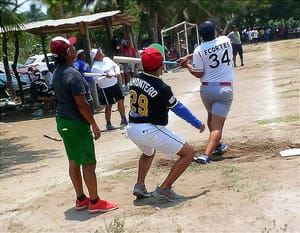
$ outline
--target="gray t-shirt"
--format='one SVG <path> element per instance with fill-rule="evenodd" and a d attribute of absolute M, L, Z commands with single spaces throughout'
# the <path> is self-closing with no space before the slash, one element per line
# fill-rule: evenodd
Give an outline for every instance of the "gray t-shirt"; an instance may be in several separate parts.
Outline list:
<path fill-rule="evenodd" d="M 238 31 L 234 32 L 236 31 L 233 31 L 231 32 L 227 35 L 233 45 L 240 45 L 241 43 L 240 35 Z"/>
<path fill-rule="evenodd" d="M 60 64 L 56 69 L 53 75 L 53 86 L 56 96 L 57 101 L 56 114 L 59 116 L 77 120 L 81 120 L 85 121 L 85 118 L 81 114 L 76 104 L 74 96 L 85 95 L 91 107 L 93 113 L 92 105 L 93 107 L 93 102 L 91 94 L 89 88 L 88 84 L 81 74 L 76 69 L 65 64 Z"/>

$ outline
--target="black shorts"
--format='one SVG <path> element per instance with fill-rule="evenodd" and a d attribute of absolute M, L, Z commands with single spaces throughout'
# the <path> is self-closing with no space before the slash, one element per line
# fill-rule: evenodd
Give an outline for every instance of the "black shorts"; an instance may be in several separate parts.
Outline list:
<path fill-rule="evenodd" d="M 119 100 L 124 99 L 124 97 L 120 87 L 119 87 L 118 83 L 113 86 L 105 88 L 98 88 L 99 101 L 101 105 L 107 105 L 116 103 Z"/>
<path fill-rule="evenodd" d="M 237 52 L 239 55 L 243 54 L 243 52 L 242 45 L 240 44 L 232 44 L 233 51 L 233 55 L 237 55 Z"/>

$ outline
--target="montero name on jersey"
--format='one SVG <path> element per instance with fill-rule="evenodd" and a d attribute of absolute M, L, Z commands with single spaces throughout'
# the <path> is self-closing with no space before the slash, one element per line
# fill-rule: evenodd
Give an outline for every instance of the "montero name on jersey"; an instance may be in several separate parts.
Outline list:
<path fill-rule="evenodd" d="M 132 78 L 130 81 L 130 86 L 135 86 L 140 88 L 148 94 L 149 96 L 153 98 L 154 97 L 158 94 L 157 90 L 155 90 L 155 88 L 147 82 L 146 81 L 139 78 Z"/>

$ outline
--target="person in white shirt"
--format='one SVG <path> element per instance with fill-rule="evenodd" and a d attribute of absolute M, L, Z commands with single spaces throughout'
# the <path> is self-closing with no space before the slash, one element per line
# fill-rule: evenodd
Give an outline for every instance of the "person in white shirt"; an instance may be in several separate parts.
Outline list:
<path fill-rule="evenodd" d="M 200 90 L 201 99 L 208 113 L 207 123 L 210 133 L 207 146 L 203 154 L 199 156 L 195 156 L 194 161 L 198 163 L 202 163 L 207 164 L 210 160 L 212 155 L 222 155 L 228 148 L 227 144 L 221 142 L 223 127 L 233 100 L 233 76 L 233 51 L 232 46 L 228 37 L 224 36 L 215 37 L 215 23 L 212 21 L 206 21 L 199 26 L 199 33 L 203 40 L 202 44 L 196 47 L 192 55 L 188 55 L 178 60 L 183 68 L 187 68 L 193 76 L 200 79 L 201 83 Z M 193 58 L 193 64 L 189 64 L 188 62 L 191 57 Z"/>
<path fill-rule="evenodd" d="M 258 32 L 256 28 L 253 28 L 252 33 L 253 41 L 254 45 L 258 43 L 259 32 Z"/>
<path fill-rule="evenodd" d="M 118 84 L 118 77 L 120 77 L 120 69 L 118 65 L 109 58 L 105 56 L 101 48 L 96 49 L 92 49 L 90 53 L 90 58 L 94 61 L 92 65 L 91 72 L 96 73 L 102 74 L 102 76 L 95 76 L 94 79 L 98 85 L 99 99 L 100 103 L 105 106 L 105 112 L 106 126 L 107 130 L 111 130 L 115 129 L 111 122 L 112 105 L 117 102 L 119 112 L 121 117 L 121 121 L 120 125 L 123 126 L 127 125 L 127 120 L 125 114 L 124 97 L 121 89 Z"/>

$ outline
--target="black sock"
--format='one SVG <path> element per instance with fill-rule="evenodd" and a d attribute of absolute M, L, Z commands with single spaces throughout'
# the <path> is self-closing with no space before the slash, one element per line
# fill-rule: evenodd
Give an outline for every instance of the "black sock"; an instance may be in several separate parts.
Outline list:
<path fill-rule="evenodd" d="M 85 200 L 86 197 L 84 193 L 83 195 L 77 197 L 77 200 L 81 201 L 81 202 Z"/>
<path fill-rule="evenodd" d="M 97 199 L 91 200 L 89 201 L 93 204 L 95 204 L 99 201 L 99 197 L 95 198 Z"/>

